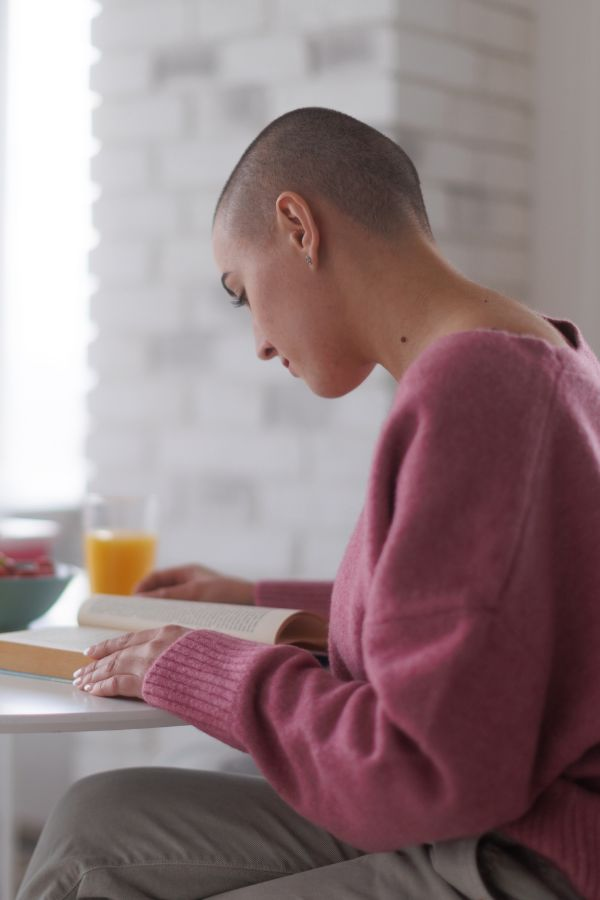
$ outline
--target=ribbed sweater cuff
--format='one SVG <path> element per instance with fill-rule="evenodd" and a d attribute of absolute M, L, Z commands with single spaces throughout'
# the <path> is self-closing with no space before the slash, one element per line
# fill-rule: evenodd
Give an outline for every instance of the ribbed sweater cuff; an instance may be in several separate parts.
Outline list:
<path fill-rule="evenodd" d="M 238 749 L 246 750 L 237 731 L 240 723 L 239 704 L 244 693 L 243 684 L 255 658 L 265 652 L 268 646 L 207 630 L 194 630 L 176 641 L 157 658 L 146 674 L 142 688 L 143 699 L 150 705 L 164 709 L 183 719 L 201 730 Z"/>
<path fill-rule="evenodd" d="M 254 597 L 255 605 L 267 607 L 305 610 L 317 613 L 328 618 L 333 582 L 323 581 L 285 580 L 287 581 L 266 580 L 255 582 Z"/>

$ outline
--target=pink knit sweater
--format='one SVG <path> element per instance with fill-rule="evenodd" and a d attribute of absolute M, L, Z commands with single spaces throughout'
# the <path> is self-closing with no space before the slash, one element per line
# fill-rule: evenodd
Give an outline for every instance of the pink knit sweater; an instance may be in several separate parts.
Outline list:
<path fill-rule="evenodd" d="M 364 505 L 334 583 L 262 582 L 256 586 L 257 604 L 330 611 L 330 670 L 322 668 L 309 652 L 287 646 L 269 646 L 199 630 L 182 637 L 155 661 L 144 680 L 144 698 L 227 743 L 248 752 L 283 799 L 305 817 L 358 848 L 372 853 L 499 829 L 551 860 L 586 898 L 600 898 L 600 363 L 573 322 L 546 317 L 576 346 L 555 346 L 541 339 L 484 328 L 447 335 L 433 342 L 405 371 L 376 447 Z"/>

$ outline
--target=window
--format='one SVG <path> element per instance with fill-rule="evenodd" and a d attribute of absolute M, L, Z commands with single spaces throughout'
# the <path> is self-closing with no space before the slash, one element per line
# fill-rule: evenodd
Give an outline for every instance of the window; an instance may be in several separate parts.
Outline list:
<path fill-rule="evenodd" d="M 89 380 L 85 349 L 90 337 L 87 255 L 94 239 L 91 221 L 92 186 L 89 177 L 89 160 L 92 150 L 89 72 L 92 56 L 89 27 L 94 6 L 91 0 L 64 0 L 59 5 L 43 0 L 8 0 L 8 29 L 4 145 L 5 172 L 2 256 L 4 260 L 0 315 L 0 507 L 16 509 L 47 508 L 78 503 L 84 491 L 85 396 Z"/>

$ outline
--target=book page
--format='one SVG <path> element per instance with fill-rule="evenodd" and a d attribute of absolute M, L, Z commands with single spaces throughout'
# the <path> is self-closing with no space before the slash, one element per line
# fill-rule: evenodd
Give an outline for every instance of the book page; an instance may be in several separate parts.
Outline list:
<path fill-rule="evenodd" d="M 118 635 L 121 631 L 110 628 L 100 628 L 69 626 L 58 627 L 47 626 L 49 627 L 13 632 L 8 632 L 0 635 L 0 643 L 16 643 L 30 646 L 47 647 L 55 649 L 82 652 L 89 646 L 114 637 Z"/>
<path fill-rule="evenodd" d="M 263 643 L 274 643 L 280 626 L 298 610 L 280 610 L 242 605 L 174 600 L 148 597 L 104 595 L 97 594 L 85 601 L 80 608 L 77 619 L 80 625 L 114 628 L 123 631 L 137 631 L 161 627 L 166 624 L 175 624 L 194 629 L 204 628 Z"/>

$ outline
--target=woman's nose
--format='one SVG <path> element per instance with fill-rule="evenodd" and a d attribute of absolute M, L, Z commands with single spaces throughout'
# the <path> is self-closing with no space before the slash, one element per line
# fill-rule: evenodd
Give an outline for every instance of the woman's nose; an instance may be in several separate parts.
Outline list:
<path fill-rule="evenodd" d="M 275 348 L 271 345 L 266 342 L 260 347 L 258 354 L 259 358 L 263 360 L 269 360 L 277 355 Z"/>
<path fill-rule="evenodd" d="M 269 343 L 266 339 L 258 338 L 257 336 L 256 343 L 256 348 L 257 356 L 262 360 L 269 360 L 276 356 L 277 352 L 273 345 Z"/>

